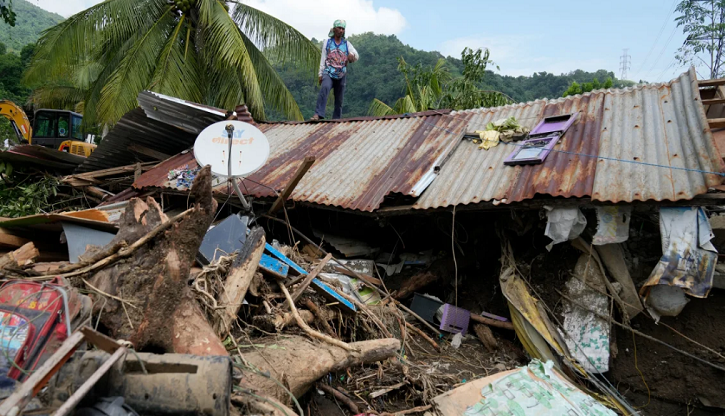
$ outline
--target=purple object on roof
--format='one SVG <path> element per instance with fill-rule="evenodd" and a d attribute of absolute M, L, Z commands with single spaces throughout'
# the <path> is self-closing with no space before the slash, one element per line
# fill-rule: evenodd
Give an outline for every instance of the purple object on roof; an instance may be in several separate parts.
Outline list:
<path fill-rule="evenodd" d="M 450 304 L 445 304 L 443 307 L 443 312 L 439 329 L 453 333 L 460 333 L 465 336 L 469 323 L 470 315 L 469 311 Z"/>
<path fill-rule="evenodd" d="M 530 136 L 560 132 L 562 136 L 574 122 L 577 118 L 578 112 L 574 112 L 576 113 L 547 117 L 541 120 L 534 129 L 530 132 Z"/>

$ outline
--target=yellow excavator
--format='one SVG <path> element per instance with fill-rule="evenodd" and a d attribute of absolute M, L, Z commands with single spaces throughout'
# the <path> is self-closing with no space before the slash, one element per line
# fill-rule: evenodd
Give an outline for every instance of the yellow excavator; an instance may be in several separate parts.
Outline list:
<path fill-rule="evenodd" d="M 0 100 L 0 115 L 9 119 L 19 141 L 50 148 L 74 154 L 79 156 L 88 157 L 94 151 L 97 146 L 83 141 L 83 134 L 81 130 L 82 115 L 71 111 L 63 110 L 41 109 L 36 111 L 32 126 L 26 114 L 21 108 L 11 101 L 5 100 Z"/>

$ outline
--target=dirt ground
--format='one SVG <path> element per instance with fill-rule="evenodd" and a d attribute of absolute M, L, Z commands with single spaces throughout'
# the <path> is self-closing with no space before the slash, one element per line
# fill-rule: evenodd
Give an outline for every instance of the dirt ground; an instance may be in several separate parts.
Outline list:
<path fill-rule="evenodd" d="M 655 342 L 638 337 L 633 340 L 631 333 L 617 328 L 617 340 L 619 355 L 613 362 L 610 378 L 618 383 L 619 390 L 631 399 L 632 404 L 639 407 L 649 416 L 664 415 L 655 402 L 651 401 L 647 407 L 647 388 L 652 398 L 680 405 L 690 403 L 692 407 L 702 408 L 704 403 L 710 403 L 725 407 L 725 397 L 723 385 L 725 381 L 725 372 L 715 369 L 683 355 Z M 722 318 L 725 314 L 725 291 L 715 289 L 707 299 L 692 299 L 678 317 L 663 317 L 658 326 L 649 316 L 639 315 L 632 322 L 634 328 L 680 349 L 691 353 L 721 366 L 725 367 L 725 360 L 699 347 L 676 333 L 666 325 L 686 336 L 725 355 L 725 328 L 722 324 Z M 725 410 L 721 409 L 702 411 L 703 415 L 724 415 Z M 635 364 L 635 341 L 636 345 L 636 367 Z M 686 411 L 677 414 L 688 415 Z"/>

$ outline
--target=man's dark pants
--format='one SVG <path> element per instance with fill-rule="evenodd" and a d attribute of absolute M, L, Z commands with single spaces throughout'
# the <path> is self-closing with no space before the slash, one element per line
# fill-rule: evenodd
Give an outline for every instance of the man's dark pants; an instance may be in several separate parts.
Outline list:
<path fill-rule="evenodd" d="M 334 110 L 332 118 L 337 119 L 341 118 L 344 92 L 345 90 L 347 77 L 345 75 L 340 79 L 333 79 L 326 73 L 324 73 L 320 90 L 316 106 L 315 114 L 324 119 L 326 112 L 326 106 L 330 90 L 334 89 L 334 97 L 335 99 Z"/>

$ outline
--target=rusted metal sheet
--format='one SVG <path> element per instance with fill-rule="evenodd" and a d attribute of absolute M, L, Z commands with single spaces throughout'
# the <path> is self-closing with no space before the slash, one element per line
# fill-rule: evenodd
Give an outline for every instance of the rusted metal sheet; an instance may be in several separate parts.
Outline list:
<path fill-rule="evenodd" d="M 76 169 L 76 173 L 86 172 L 131 164 L 140 161 L 151 161 L 153 157 L 132 151 L 134 147 L 149 149 L 157 154 L 174 155 L 191 147 L 199 133 L 209 125 L 226 119 L 227 111 L 143 90 L 138 97 L 140 107 L 126 113 L 101 143 L 91 156 Z M 237 120 L 254 123 L 246 107 L 242 105 L 235 108 Z"/>
<path fill-rule="evenodd" d="M 699 96 L 694 70 L 690 70 L 669 83 L 643 86 L 621 90 L 607 90 L 554 100 L 546 100 L 495 108 L 453 112 L 450 116 L 468 120 L 467 131 L 482 130 L 487 122 L 514 116 L 524 126 L 533 127 L 542 117 L 579 111 L 580 117 L 559 142 L 543 164 L 528 166 L 504 166 L 503 161 L 513 150 L 513 145 L 501 144 L 487 151 L 470 142 L 462 141 L 442 168 L 439 176 L 414 205 L 416 210 L 505 199 L 509 203 L 533 198 L 538 194 L 567 197 L 590 197 L 599 201 L 616 202 L 677 200 L 690 199 L 721 183 L 722 176 L 702 172 L 723 172 L 724 166 L 707 124 Z"/>
<path fill-rule="evenodd" d="M 292 200 L 340 207 L 353 210 L 372 211 L 378 208 L 386 196 L 395 193 L 417 197 L 435 178 L 435 172 L 462 137 L 466 123 L 462 120 L 439 114 L 349 122 L 290 124 L 262 124 L 260 127 L 270 141 L 271 153 L 269 161 L 258 171 L 241 181 L 241 188 L 246 194 L 258 197 L 271 197 L 286 185 L 305 156 L 314 156 L 316 161 L 297 186 L 291 196 Z M 170 159 L 140 177 L 133 186 L 137 188 L 152 187 L 175 188 L 174 182 L 168 180 L 168 171 L 187 166 L 194 168 L 196 164 L 190 152 Z M 218 192 L 227 192 L 227 186 L 220 180 L 213 189 Z"/>

